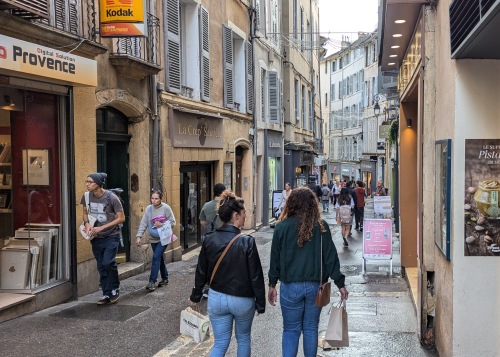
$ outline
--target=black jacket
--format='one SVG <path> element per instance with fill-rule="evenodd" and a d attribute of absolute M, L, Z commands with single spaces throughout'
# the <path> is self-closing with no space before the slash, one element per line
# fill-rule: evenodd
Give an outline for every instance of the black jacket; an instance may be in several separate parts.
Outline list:
<path fill-rule="evenodd" d="M 215 275 L 210 288 L 219 292 L 230 295 L 244 297 L 254 297 L 257 312 L 261 313 L 265 313 L 265 289 L 263 273 L 260 259 L 255 241 L 252 236 L 243 234 L 234 242 L 221 262 Z M 218 259 L 229 242 L 240 230 L 234 226 L 225 224 L 211 233 L 207 234 L 202 246 L 198 261 L 195 277 L 195 284 L 191 295 L 190 300 L 194 302 L 199 302 L 202 297 L 202 291 L 205 285 L 209 284 L 212 272 Z"/>

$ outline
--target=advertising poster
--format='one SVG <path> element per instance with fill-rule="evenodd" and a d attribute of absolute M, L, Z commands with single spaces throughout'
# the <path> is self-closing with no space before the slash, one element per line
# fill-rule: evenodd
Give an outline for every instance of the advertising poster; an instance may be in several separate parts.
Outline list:
<path fill-rule="evenodd" d="M 384 216 L 385 217 L 390 217 L 392 213 L 391 196 L 375 196 L 373 197 L 374 201 L 374 210 L 375 214 Z"/>
<path fill-rule="evenodd" d="M 368 259 L 379 260 L 392 259 L 392 221 L 389 219 L 364 219 L 363 238 L 363 258 Z"/>
<path fill-rule="evenodd" d="M 471 139 L 465 141 L 465 181 L 464 204 L 464 256 L 500 256 L 500 209 L 498 205 L 498 200 L 500 189 L 500 139 Z"/>

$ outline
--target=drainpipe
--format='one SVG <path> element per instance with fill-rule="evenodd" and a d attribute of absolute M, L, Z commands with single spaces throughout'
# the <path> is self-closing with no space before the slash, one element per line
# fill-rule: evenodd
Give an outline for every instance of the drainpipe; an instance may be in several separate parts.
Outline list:
<path fill-rule="evenodd" d="M 160 185 L 159 178 L 160 175 L 159 170 L 159 146 L 160 142 L 159 127 L 160 122 L 158 106 L 157 79 L 157 77 L 154 73 L 154 75 L 150 75 L 151 105 L 151 115 L 153 122 L 152 148 L 151 179 L 151 189 L 160 189 Z M 155 16 L 155 0 L 150 0 L 149 7 L 151 15 Z M 148 50 L 153 51 L 153 46 Z M 159 49 L 155 49 L 156 51 Z"/>
<path fill-rule="evenodd" d="M 253 158 L 252 162 L 253 168 L 253 193 L 252 197 L 253 203 L 253 215 L 254 217 L 253 228 L 256 228 L 256 212 L 257 208 L 256 201 L 257 193 L 256 193 L 258 184 L 257 181 L 258 174 L 257 171 L 257 140 L 258 136 L 257 123 L 257 119 L 255 107 L 256 96 L 255 71 L 255 56 L 254 45 L 255 31 L 254 24 L 255 12 L 256 12 L 254 7 L 248 7 L 250 23 L 250 41 L 252 52 L 251 64 L 252 68 L 253 78 L 253 89 L 252 87 L 253 95 L 252 122 L 253 124 L 253 143 L 252 147 L 253 151 Z"/>

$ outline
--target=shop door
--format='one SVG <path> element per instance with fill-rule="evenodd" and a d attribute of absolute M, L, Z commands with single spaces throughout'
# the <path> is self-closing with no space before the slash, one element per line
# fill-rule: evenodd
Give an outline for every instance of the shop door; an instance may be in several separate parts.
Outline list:
<path fill-rule="evenodd" d="M 124 210 L 125 218 L 125 222 L 122 228 L 122 233 L 124 246 L 119 248 L 117 256 L 117 260 L 121 262 L 129 261 L 130 257 L 130 207 L 128 153 L 128 145 L 130 138 L 128 134 L 128 120 L 123 114 L 112 108 L 105 108 L 97 110 L 97 171 L 107 173 L 107 176 L 105 188 L 109 189 L 114 188 L 121 188 L 123 191 L 120 196 Z"/>
<path fill-rule="evenodd" d="M 180 177 L 181 181 L 180 186 L 180 215 L 181 213 L 180 222 L 180 242 L 184 253 L 199 246 L 201 242 L 201 236 L 202 232 L 198 217 L 201 210 L 204 204 L 212 199 L 211 194 L 211 165 L 181 165 L 180 172 Z"/>

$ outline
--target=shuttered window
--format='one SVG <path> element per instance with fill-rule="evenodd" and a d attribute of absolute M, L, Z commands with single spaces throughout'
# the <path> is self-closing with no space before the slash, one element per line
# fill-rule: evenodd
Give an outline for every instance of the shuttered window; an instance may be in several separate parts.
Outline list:
<path fill-rule="evenodd" d="M 269 122 L 274 123 L 279 123 L 279 80 L 278 75 L 276 71 L 268 71 L 268 85 L 269 107 Z"/>
<path fill-rule="evenodd" d="M 245 57 L 246 61 L 245 65 L 246 69 L 246 109 L 247 113 L 252 114 L 254 105 L 254 93 L 253 66 L 252 55 L 253 57 L 252 49 L 252 45 L 249 41 L 245 42 L 246 46 L 246 50 Z"/>
<path fill-rule="evenodd" d="M 201 75 L 200 77 L 201 81 L 201 98 L 203 101 L 210 102 L 210 52 L 209 29 L 209 16 L 208 12 L 204 7 L 200 7 L 200 34 L 201 42 L 200 46 L 201 52 L 201 69 L 200 67 Z"/>
<path fill-rule="evenodd" d="M 164 5 L 166 5 L 164 13 L 164 23 L 166 24 L 167 34 L 165 41 L 166 55 L 166 76 L 167 90 L 176 93 L 180 93 L 181 89 L 181 55 L 180 32 L 180 21 L 179 0 L 164 0 Z"/>
<path fill-rule="evenodd" d="M 224 90 L 224 107 L 234 108 L 234 94 L 233 90 L 234 84 L 234 64 L 233 41 L 233 34 L 231 29 L 223 24 L 223 57 L 224 61 L 223 66 L 224 74 L 223 72 Z"/>

